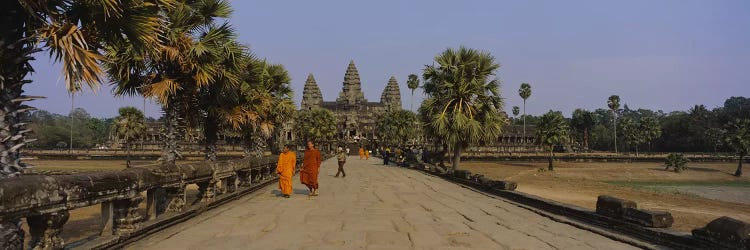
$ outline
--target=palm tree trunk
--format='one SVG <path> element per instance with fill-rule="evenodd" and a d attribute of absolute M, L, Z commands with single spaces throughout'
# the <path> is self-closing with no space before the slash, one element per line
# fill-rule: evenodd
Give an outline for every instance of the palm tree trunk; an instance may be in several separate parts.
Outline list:
<path fill-rule="evenodd" d="M 523 117 L 522 115 L 523 121 L 523 139 L 522 143 L 525 144 L 526 140 L 526 116 L 525 109 L 526 99 L 523 99 Z"/>
<path fill-rule="evenodd" d="M 459 166 L 460 160 L 461 148 L 459 143 L 456 143 L 454 147 L 454 152 L 453 158 L 452 167 L 454 171 L 460 169 L 458 168 Z"/>
<path fill-rule="evenodd" d="M 618 151 L 617 146 L 617 132 L 616 127 L 617 129 L 616 122 L 616 114 L 613 110 L 613 121 L 614 139 L 614 145 L 615 153 L 619 152 Z"/>
<path fill-rule="evenodd" d="M 126 167 L 129 168 L 131 167 L 131 145 L 130 140 L 126 140 Z"/>
<path fill-rule="evenodd" d="M 587 151 L 589 149 L 588 136 L 588 128 L 584 128 L 584 147 Z"/>
<path fill-rule="evenodd" d="M 164 138 L 163 142 L 164 142 L 161 155 L 161 161 L 165 163 L 174 164 L 178 156 L 178 147 L 179 133 L 177 128 L 179 119 L 178 121 L 177 109 L 173 98 L 170 98 L 170 105 L 164 107 L 166 110 L 166 117 L 164 125 L 165 127 Z"/>
<path fill-rule="evenodd" d="M 31 131 L 25 129 L 20 117 L 33 108 L 21 104 L 25 101 L 33 100 L 35 98 L 22 95 L 24 85 L 32 81 L 23 79 L 34 70 L 29 63 L 33 58 L 31 54 L 40 50 L 34 47 L 33 39 L 25 39 L 24 32 L 28 31 L 25 21 L 30 19 L 28 12 L 16 1 L 6 1 L 3 5 L 5 15 L 0 15 L 0 64 L 2 68 L 0 72 L 0 179 L 16 177 L 26 168 L 20 159 L 20 151 L 24 145 L 30 141 L 25 138 L 25 134 Z M 0 249 L 23 249 L 24 239 L 24 233 L 19 219 L 15 219 L 0 221 Z"/>
<path fill-rule="evenodd" d="M 548 162 L 548 170 L 550 171 L 554 171 L 553 162 L 554 152 L 553 154 L 554 148 L 554 146 L 551 146 Z"/>
<path fill-rule="evenodd" d="M 413 107 L 413 101 L 414 89 L 412 89 L 411 94 L 411 100 L 410 109 L 413 113 L 414 112 Z"/>
<path fill-rule="evenodd" d="M 744 159 L 744 155 L 742 153 L 739 158 L 739 161 L 737 169 L 734 175 L 738 177 L 742 176 L 742 164 Z"/>
<path fill-rule="evenodd" d="M 205 160 L 210 161 L 217 161 L 217 148 L 216 144 L 218 140 L 218 125 L 217 123 L 218 119 L 214 114 L 209 113 L 206 117 L 203 124 L 204 130 L 203 129 L 204 134 L 205 152 Z"/>

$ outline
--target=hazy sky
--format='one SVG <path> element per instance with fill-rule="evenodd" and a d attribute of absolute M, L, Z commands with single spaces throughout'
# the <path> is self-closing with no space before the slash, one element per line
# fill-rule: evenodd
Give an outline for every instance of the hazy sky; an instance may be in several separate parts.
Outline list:
<path fill-rule="evenodd" d="M 494 55 L 501 66 L 497 76 L 503 82 L 502 92 L 508 110 L 523 103 L 516 92 L 521 82 L 531 83 L 533 92 L 527 103 L 527 113 L 538 115 L 551 109 L 563 111 L 567 117 L 577 107 L 592 109 L 605 107 L 607 97 L 615 93 L 630 107 L 669 111 L 689 109 L 693 104 L 704 104 L 711 108 L 719 106 L 730 96 L 750 96 L 750 0 L 725 1 L 717 0 L 539 1 L 231 1 L 235 11 L 230 21 L 240 35 L 240 40 L 249 45 L 256 55 L 285 65 L 290 72 L 297 106 L 301 100 L 302 88 L 308 73 L 313 73 L 326 101 L 334 101 L 341 89 L 347 64 L 353 59 L 359 70 L 366 99 L 377 102 L 390 76 L 395 75 L 400 84 L 403 107 L 409 109 L 411 93 L 404 83 L 409 73 L 420 74 L 425 64 L 431 64 L 435 55 L 449 47 L 466 46 L 487 51 Z M 26 87 L 27 94 L 48 96 L 45 100 L 35 101 L 30 104 L 57 113 L 68 114 L 71 98 L 65 93 L 59 65 L 51 65 L 46 53 L 38 53 L 34 66 L 37 72 L 31 77 L 34 82 Z M 114 116 L 121 105 L 143 106 L 141 98 L 113 98 L 107 85 L 95 94 L 90 91 L 76 97 L 76 107 L 83 107 L 96 117 Z M 159 117 L 158 105 L 152 103 L 147 108 L 148 116 Z M 418 89 L 414 100 L 416 108 L 424 95 Z"/>

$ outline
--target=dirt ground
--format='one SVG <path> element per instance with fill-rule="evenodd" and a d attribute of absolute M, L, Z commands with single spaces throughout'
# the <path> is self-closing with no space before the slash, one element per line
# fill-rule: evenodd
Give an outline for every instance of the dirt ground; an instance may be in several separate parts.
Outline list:
<path fill-rule="evenodd" d="M 673 229 L 688 232 L 693 229 L 703 226 L 712 220 L 722 216 L 727 216 L 750 222 L 750 177 L 746 176 L 738 178 L 731 175 L 736 168 L 736 163 L 691 163 L 688 170 L 681 173 L 665 171 L 662 163 L 581 163 L 555 162 L 555 171 L 545 171 L 548 163 L 514 162 L 463 162 L 461 168 L 495 179 L 512 180 L 517 182 L 519 191 L 562 202 L 595 210 L 597 196 L 605 194 L 636 201 L 639 208 L 670 211 L 675 219 Z"/>

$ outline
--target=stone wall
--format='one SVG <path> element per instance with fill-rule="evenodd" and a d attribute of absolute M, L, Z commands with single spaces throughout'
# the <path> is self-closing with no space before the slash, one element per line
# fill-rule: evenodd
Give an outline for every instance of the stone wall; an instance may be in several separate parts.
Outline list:
<path fill-rule="evenodd" d="M 115 247 L 194 216 L 209 208 L 214 207 L 276 181 L 275 167 L 278 156 L 268 156 L 258 158 L 246 158 L 235 160 L 174 165 L 157 165 L 149 167 L 136 167 L 123 170 L 69 175 L 27 175 L 16 178 L 3 179 L 0 183 L 0 223 L 17 222 L 25 217 L 32 238 L 28 247 L 42 249 L 60 249 L 67 246 L 59 236 L 71 210 L 94 205 L 100 205 L 102 213 L 99 237 L 82 243 L 77 243 L 76 248 L 95 249 Z M 192 204 L 187 204 L 186 185 L 197 184 L 199 188 L 198 199 Z M 139 204 L 146 202 L 146 214 L 139 212 Z M 1 227 L 0 230 L 9 230 Z"/>

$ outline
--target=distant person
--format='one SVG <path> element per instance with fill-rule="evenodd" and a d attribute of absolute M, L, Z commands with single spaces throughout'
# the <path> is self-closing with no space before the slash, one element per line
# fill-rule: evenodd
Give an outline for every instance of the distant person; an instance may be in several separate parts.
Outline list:
<path fill-rule="evenodd" d="M 390 148 L 386 148 L 383 152 L 383 155 L 384 165 L 388 165 L 389 160 Z"/>
<path fill-rule="evenodd" d="M 369 160 L 370 152 L 369 150 L 365 149 L 365 160 Z"/>
<path fill-rule="evenodd" d="M 339 177 L 340 172 L 342 174 L 344 178 L 346 175 L 343 168 L 347 158 L 347 154 L 345 154 L 343 149 L 340 146 L 337 151 L 338 169 L 337 173 L 336 173 L 335 177 Z"/>
<path fill-rule="evenodd" d="M 364 159 L 365 155 L 365 151 L 363 147 L 361 146 L 360 145 L 359 152 L 360 160 Z"/>
<path fill-rule="evenodd" d="M 300 174 L 301 183 L 307 186 L 310 192 L 309 195 L 312 196 L 318 196 L 318 175 L 320 166 L 322 161 L 320 151 L 314 147 L 313 141 L 307 141 L 307 150 L 305 150 L 303 157 L 303 163 L 302 170 Z"/>
<path fill-rule="evenodd" d="M 347 146 L 346 150 L 346 154 L 349 155 L 350 154 L 350 150 Z"/>
<path fill-rule="evenodd" d="M 279 188 L 284 198 L 289 198 L 292 192 L 292 178 L 296 164 L 296 154 L 290 151 L 290 145 L 285 145 L 282 152 L 279 156 L 277 165 L 276 172 L 279 176 Z"/>

